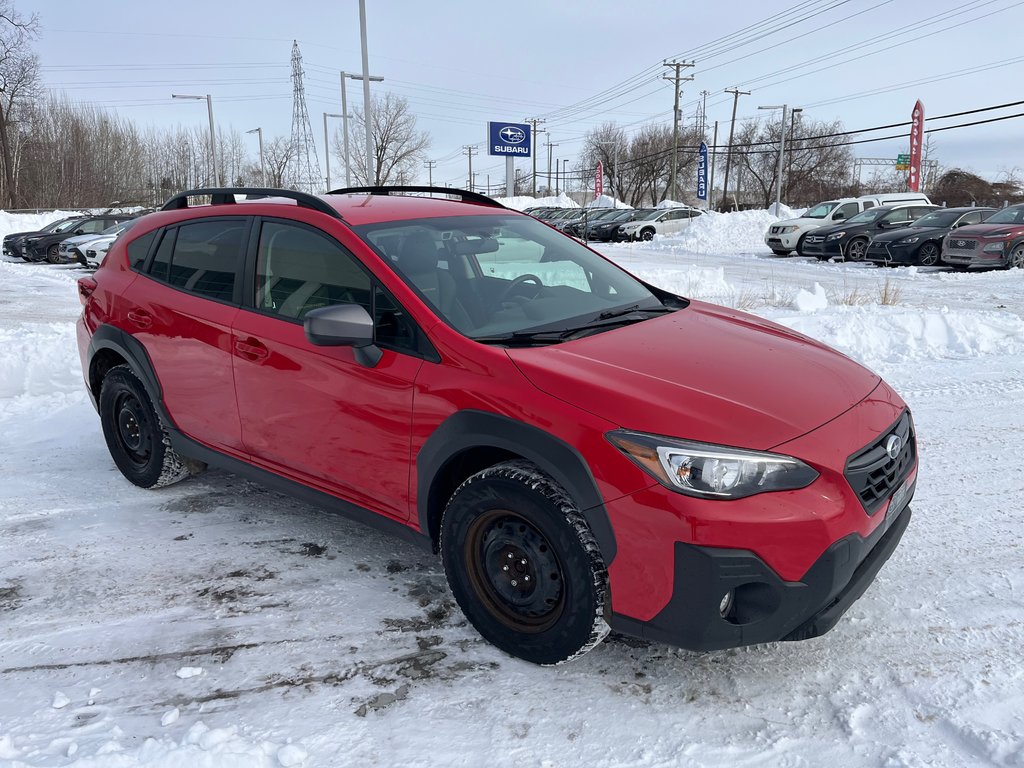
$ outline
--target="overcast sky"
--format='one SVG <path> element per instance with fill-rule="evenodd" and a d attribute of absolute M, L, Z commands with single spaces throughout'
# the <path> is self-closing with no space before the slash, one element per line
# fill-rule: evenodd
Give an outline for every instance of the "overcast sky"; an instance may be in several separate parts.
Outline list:
<path fill-rule="evenodd" d="M 466 184 L 467 160 L 461 146 L 474 143 L 482 152 L 473 159 L 478 184 L 503 180 L 504 159 L 486 157 L 486 121 L 544 118 L 554 158 L 576 161 L 585 133 L 605 121 L 616 121 L 632 133 L 648 122 L 671 122 L 672 92 L 662 60 L 694 61 L 693 81 L 684 84 L 682 103 L 686 123 L 692 123 L 701 91 L 707 91 L 708 121 L 721 121 L 720 138 L 726 136 L 733 98 L 723 90 L 736 86 L 752 95 L 740 97 L 738 118 L 779 119 L 779 113 L 757 112 L 758 105 L 802 106 L 805 118 L 842 121 L 849 130 L 907 121 L 916 98 L 924 102 L 930 129 L 1024 112 L 1024 105 L 939 121 L 938 116 L 1022 100 L 1024 61 L 1019 42 L 1024 23 L 1024 2 L 1017 0 L 750 0 L 691 2 L 660 0 L 562 2 L 547 0 L 489 3 L 478 0 L 367 0 L 370 71 L 386 79 L 372 88 L 405 96 L 432 139 L 435 183 Z M 339 71 L 361 71 L 358 0 L 270 2 L 264 0 L 160 3 L 120 0 L 86 3 L 51 0 L 13 0 L 19 12 L 38 12 L 43 30 L 37 45 L 45 86 L 74 100 L 102 105 L 143 125 L 208 125 L 205 103 L 171 100 L 170 93 L 212 94 L 217 125 L 242 131 L 261 126 L 266 137 L 291 133 L 290 45 L 297 39 L 304 58 L 307 107 L 323 166 L 323 112 L 340 112 Z M 1024 164 L 1023 117 L 933 134 L 934 156 L 944 167 L 964 167 L 993 180 Z M 908 150 L 906 139 L 855 145 L 858 157 L 891 157 Z M 361 105 L 361 84 L 349 81 L 349 104 Z M 547 149 L 540 146 L 539 170 L 546 171 Z M 334 186 L 343 178 L 332 159 Z M 864 138 L 900 132 L 865 133 Z"/>

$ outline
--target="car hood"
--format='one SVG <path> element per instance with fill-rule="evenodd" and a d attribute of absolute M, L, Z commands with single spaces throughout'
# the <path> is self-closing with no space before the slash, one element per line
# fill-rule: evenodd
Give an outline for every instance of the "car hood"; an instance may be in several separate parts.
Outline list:
<path fill-rule="evenodd" d="M 949 231 L 949 227 L 904 227 L 893 230 L 887 230 L 873 236 L 872 240 L 876 242 L 894 242 L 903 238 L 912 236 L 927 237 L 938 237 L 943 235 Z"/>
<path fill-rule="evenodd" d="M 856 233 L 862 233 L 874 229 L 874 223 L 858 223 L 852 224 L 844 223 L 841 223 L 818 228 L 813 231 L 813 235 L 819 237 L 826 237 L 830 234 L 841 231 Z"/>
<path fill-rule="evenodd" d="M 957 238 L 964 237 L 978 237 L 991 236 L 998 233 L 1015 233 L 1024 232 L 1024 224 L 1017 224 L 1009 223 L 999 224 L 982 223 L 959 227 L 954 231 L 949 234 Z"/>
<path fill-rule="evenodd" d="M 862 400 L 880 383 L 878 376 L 833 349 L 784 327 L 747 314 L 695 301 L 684 310 L 555 346 L 507 350 L 510 357 L 530 381 L 541 390 L 628 429 L 695 440 L 763 450 L 794 439 L 826 423 Z"/>

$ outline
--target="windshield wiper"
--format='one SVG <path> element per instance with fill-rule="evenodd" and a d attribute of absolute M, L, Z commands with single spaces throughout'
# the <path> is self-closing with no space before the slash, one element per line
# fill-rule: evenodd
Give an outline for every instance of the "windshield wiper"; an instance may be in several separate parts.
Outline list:
<path fill-rule="evenodd" d="M 578 328 L 541 331 L 520 331 L 488 336 L 473 337 L 473 340 L 481 343 L 530 346 L 536 344 L 544 344 L 557 343 L 565 340 L 571 335 L 577 332 Z"/>
<path fill-rule="evenodd" d="M 581 325 L 555 330 L 521 331 L 473 338 L 477 342 L 527 346 L 541 344 L 553 344 L 581 337 L 591 332 L 609 328 L 626 323 L 639 322 L 652 314 L 663 314 L 677 311 L 670 307 L 661 306 L 642 309 L 637 304 L 617 310 L 609 310 L 601 313 L 591 320 Z"/>
<path fill-rule="evenodd" d="M 595 322 L 617 318 L 637 313 L 651 313 L 660 314 L 675 311 L 674 309 L 663 306 L 653 307 L 641 309 L 639 305 L 633 305 L 617 310 L 610 310 L 600 313 L 592 321 L 581 327 L 592 327 Z"/>

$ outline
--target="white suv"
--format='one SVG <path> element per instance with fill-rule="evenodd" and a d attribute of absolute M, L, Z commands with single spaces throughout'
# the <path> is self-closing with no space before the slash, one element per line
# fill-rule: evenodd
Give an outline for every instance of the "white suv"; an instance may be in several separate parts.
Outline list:
<path fill-rule="evenodd" d="M 616 239 L 623 240 L 651 240 L 655 234 L 663 235 L 676 233 L 688 227 L 692 220 L 702 214 L 701 210 L 687 206 L 654 210 L 647 217 L 622 225 L 618 230 Z"/>
<path fill-rule="evenodd" d="M 855 198 L 845 198 L 823 202 L 811 207 L 801 217 L 777 222 L 770 226 L 764 237 L 765 242 L 775 255 L 785 256 L 795 251 L 802 256 L 802 241 L 805 234 L 811 230 L 840 223 L 863 211 L 876 206 L 906 203 L 916 203 L 931 204 L 930 199 L 925 194 L 909 192 L 868 195 Z"/>

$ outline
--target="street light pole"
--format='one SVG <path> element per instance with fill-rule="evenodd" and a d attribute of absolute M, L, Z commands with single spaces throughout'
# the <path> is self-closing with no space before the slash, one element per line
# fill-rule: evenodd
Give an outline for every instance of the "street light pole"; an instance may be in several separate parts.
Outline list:
<path fill-rule="evenodd" d="M 208 94 L 204 96 L 172 94 L 172 99 L 201 100 L 205 99 L 207 101 L 210 133 L 210 143 L 214 183 L 215 187 L 221 184 L 217 158 L 216 145 L 215 129 L 211 95 Z"/>
<path fill-rule="evenodd" d="M 776 191 L 776 215 L 780 215 L 782 178 L 784 153 L 785 149 L 785 132 L 788 115 L 788 104 L 781 105 L 759 106 L 758 110 L 769 110 L 782 109 L 782 120 L 780 126 L 780 147 L 777 168 Z"/>
<path fill-rule="evenodd" d="M 370 175 L 372 166 L 373 148 L 372 123 L 368 58 L 367 37 L 366 8 L 365 0 L 359 0 L 359 8 L 361 43 L 363 85 L 364 107 L 364 116 L 366 140 L 366 155 L 367 183 L 371 185 L 376 183 L 375 179 L 371 182 Z"/>
<path fill-rule="evenodd" d="M 245 132 L 248 134 L 258 133 L 260 163 L 261 171 L 261 185 L 265 188 L 267 185 L 264 157 L 263 135 L 261 126 Z"/>
<path fill-rule="evenodd" d="M 790 146 L 787 164 L 786 177 L 788 185 L 792 185 L 792 166 L 794 145 L 795 121 L 797 113 L 801 113 L 804 109 L 796 107 L 790 111 L 790 123 L 789 142 Z M 790 200 L 789 193 L 789 186 L 787 186 L 787 199 Z"/>
<path fill-rule="evenodd" d="M 367 79 L 365 74 L 359 75 L 343 72 L 340 72 L 340 80 L 342 105 L 344 157 L 346 176 L 346 187 L 352 186 L 350 169 L 349 138 L 349 127 L 348 122 L 353 116 L 348 112 L 347 99 L 346 79 L 361 80 Z M 374 82 L 382 82 L 385 78 L 377 76 L 369 76 L 368 80 Z M 369 180 L 369 173 L 367 177 Z"/>
<path fill-rule="evenodd" d="M 323 112 L 325 154 L 326 188 L 328 192 L 331 190 L 330 173 L 330 150 L 328 134 L 328 117 L 340 118 L 343 115 L 336 113 L 331 113 Z"/>

